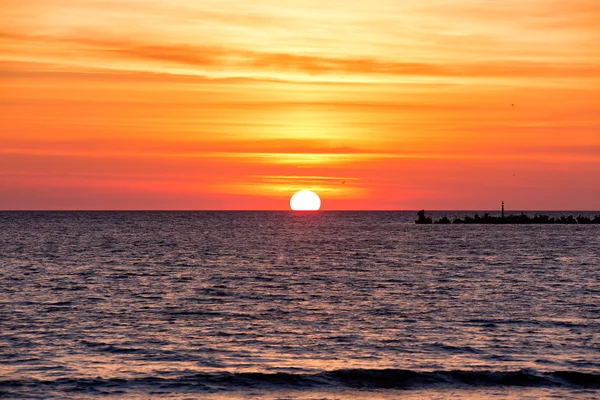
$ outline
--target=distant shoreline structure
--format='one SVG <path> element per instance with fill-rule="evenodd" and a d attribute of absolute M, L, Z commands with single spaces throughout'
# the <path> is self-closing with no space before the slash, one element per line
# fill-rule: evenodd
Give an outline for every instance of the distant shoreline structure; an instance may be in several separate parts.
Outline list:
<path fill-rule="evenodd" d="M 502 202 L 502 207 L 501 216 L 493 216 L 486 212 L 482 216 L 477 213 L 472 217 L 465 214 L 464 219 L 456 217 L 451 220 L 446 216 L 434 221 L 433 218 L 426 216 L 424 210 L 420 210 L 417 214 L 419 218 L 414 222 L 417 224 L 558 224 L 562 225 L 573 224 L 600 224 L 600 215 L 597 215 L 592 218 L 587 216 L 579 215 L 575 218 L 573 215 L 563 216 L 556 218 L 546 215 L 537 213 L 532 217 L 528 216 L 523 213 L 519 215 L 509 215 L 505 216 L 504 207 L 504 202 Z"/>

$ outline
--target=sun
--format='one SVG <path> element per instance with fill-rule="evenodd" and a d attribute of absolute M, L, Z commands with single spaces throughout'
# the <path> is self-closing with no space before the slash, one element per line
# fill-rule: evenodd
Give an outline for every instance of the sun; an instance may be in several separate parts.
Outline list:
<path fill-rule="evenodd" d="M 303 190 L 296 193 L 291 197 L 290 202 L 290 206 L 292 210 L 297 211 L 314 211 L 319 210 L 321 205 L 321 201 L 318 195 L 311 191 L 307 190 Z"/>

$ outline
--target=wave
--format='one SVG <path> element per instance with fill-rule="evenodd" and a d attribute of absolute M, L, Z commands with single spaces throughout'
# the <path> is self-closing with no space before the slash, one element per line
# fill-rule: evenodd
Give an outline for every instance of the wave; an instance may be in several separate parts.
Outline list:
<path fill-rule="evenodd" d="M 303 373 L 266 373 L 254 372 L 232 373 L 228 372 L 216 373 L 199 373 L 175 377 L 148 377 L 132 379 L 113 378 L 109 379 L 81 379 L 61 378 L 53 381 L 35 380 L 0 380 L 0 390 L 23 389 L 42 386 L 47 389 L 51 387 L 58 390 L 96 390 L 122 388 L 139 388 L 148 387 L 166 389 L 185 389 L 205 391 L 224 390 L 265 389 L 270 390 L 293 389 L 299 390 L 308 389 L 417 389 L 431 387 L 543 387 L 600 389 L 600 374 L 569 371 L 541 372 L 525 370 L 507 372 L 495 371 L 435 371 L 429 372 L 395 369 L 345 369 L 311 374 Z"/>

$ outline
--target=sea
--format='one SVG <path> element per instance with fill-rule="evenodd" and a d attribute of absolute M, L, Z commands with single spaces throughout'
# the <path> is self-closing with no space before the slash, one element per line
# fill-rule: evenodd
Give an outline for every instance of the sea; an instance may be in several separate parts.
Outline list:
<path fill-rule="evenodd" d="M 370 212 L 215 211 L 195 212 L 0 212 L 0 397 L 10 399 L 566 399 L 600 399 L 600 225 L 415 225 L 416 211 Z M 433 217 L 474 215 L 468 211 L 427 213 Z M 555 216 L 581 213 L 567 211 L 550 213 Z"/>

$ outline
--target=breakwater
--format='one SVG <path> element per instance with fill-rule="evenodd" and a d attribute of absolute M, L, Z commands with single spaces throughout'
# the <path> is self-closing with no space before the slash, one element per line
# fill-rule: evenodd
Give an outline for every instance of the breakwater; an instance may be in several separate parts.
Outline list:
<path fill-rule="evenodd" d="M 415 222 L 417 224 L 600 224 L 600 214 L 593 217 L 579 215 L 575 216 L 571 215 L 558 217 L 553 217 L 542 214 L 536 214 L 532 217 L 522 213 L 518 215 L 497 216 L 493 216 L 488 213 L 480 215 L 476 212 L 474 216 L 465 215 L 463 219 L 458 217 L 451 219 L 446 216 L 436 220 L 425 215 L 425 210 L 417 212 L 418 218 Z"/>

